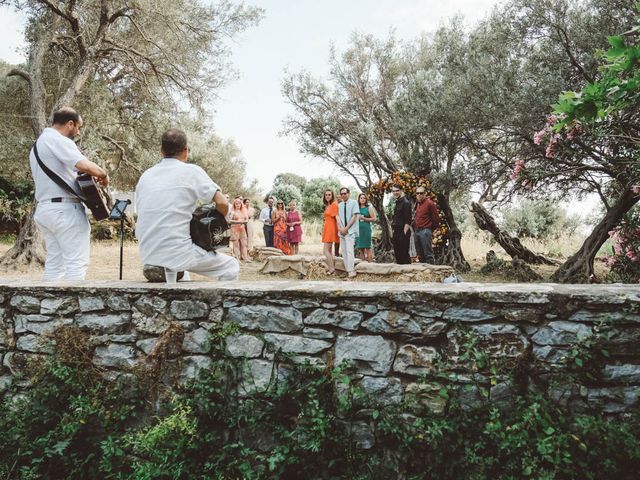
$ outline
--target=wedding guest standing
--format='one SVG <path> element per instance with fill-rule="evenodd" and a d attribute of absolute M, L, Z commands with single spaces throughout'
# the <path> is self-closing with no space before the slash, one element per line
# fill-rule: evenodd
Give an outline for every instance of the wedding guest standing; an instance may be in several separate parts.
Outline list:
<path fill-rule="evenodd" d="M 356 277 L 354 251 L 356 238 L 359 236 L 359 218 L 360 214 L 357 202 L 350 198 L 350 190 L 346 187 L 341 187 L 340 194 L 342 201 L 338 207 L 337 223 L 340 241 L 340 248 L 342 255 L 344 266 L 349 278 Z"/>
<path fill-rule="evenodd" d="M 291 250 L 292 254 L 297 255 L 299 251 L 299 244 L 302 238 L 302 214 L 297 209 L 296 201 L 292 200 L 289 206 L 289 210 L 287 213 L 287 233 L 288 241 L 291 246 Z"/>
<path fill-rule="evenodd" d="M 265 241 L 266 247 L 274 247 L 274 229 L 273 222 L 274 204 L 275 200 L 274 197 L 269 197 L 267 202 L 267 206 L 262 209 L 259 216 L 259 221 L 263 223 L 263 230 Z"/>
<path fill-rule="evenodd" d="M 324 220 L 322 233 L 323 251 L 326 259 L 327 267 L 326 273 L 329 275 L 335 274 L 335 270 L 333 250 L 335 244 L 339 244 L 338 230 L 336 218 L 338 214 L 338 205 L 336 201 L 334 193 L 330 190 L 326 190 L 323 195 L 323 202 L 325 206 L 324 213 Z"/>
<path fill-rule="evenodd" d="M 248 251 L 252 251 L 253 247 L 254 223 L 253 225 L 255 214 L 255 210 L 249 198 L 244 198 L 244 205 L 247 212 L 248 220 L 246 225 L 247 239 L 247 247 Z"/>
<path fill-rule="evenodd" d="M 392 241 L 394 249 L 394 253 L 397 264 L 411 264 L 411 259 L 409 254 L 410 238 L 410 229 L 412 218 L 411 204 L 404 194 L 401 185 L 394 184 L 391 189 L 392 194 L 396 201 L 392 223 L 393 236 Z"/>
<path fill-rule="evenodd" d="M 273 212 L 272 221 L 274 228 L 274 246 L 282 251 L 286 255 L 291 255 L 291 250 L 287 236 L 287 213 L 284 208 L 284 201 L 278 200 L 276 203 L 276 210 Z"/>
<path fill-rule="evenodd" d="M 359 226 L 359 235 L 356 241 L 356 248 L 359 254 L 359 258 L 371 262 L 373 261 L 372 248 L 372 223 L 376 221 L 376 215 L 375 211 L 368 201 L 366 194 L 362 193 L 358 196 L 358 204 L 360 213 Z"/>
<path fill-rule="evenodd" d="M 426 195 L 426 191 L 425 187 L 418 187 L 416 191 L 417 203 L 415 215 L 415 239 L 416 248 L 420 262 L 423 263 L 435 264 L 435 261 L 432 244 L 433 240 L 433 231 L 440 226 L 439 214 L 438 209 L 434 201 Z"/>
<path fill-rule="evenodd" d="M 247 236 L 246 227 L 248 220 L 247 212 L 242 200 L 240 197 L 236 197 L 233 202 L 232 207 L 228 215 L 228 219 L 230 226 L 231 235 L 230 239 L 233 246 L 234 256 L 243 261 L 250 262 L 251 260 L 248 255 L 247 244 Z"/>

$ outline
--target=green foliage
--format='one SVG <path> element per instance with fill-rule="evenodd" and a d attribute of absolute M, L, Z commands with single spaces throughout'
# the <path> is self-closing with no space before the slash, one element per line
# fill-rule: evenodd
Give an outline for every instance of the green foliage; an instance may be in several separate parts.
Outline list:
<path fill-rule="evenodd" d="M 312 178 L 307 182 L 302 193 L 302 209 L 305 219 L 322 219 L 324 210 L 323 195 L 326 190 L 332 190 L 337 197 L 340 184 L 337 179 L 330 177 Z"/>
<path fill-rule="evenodd" d="M 430 381 L 439 402 L 449 406 L 441 413 L 434 413 L 415 399 L 383 408 L 376 397 L 367 396 L 345 366 L 322 370 L 308 366 L 286 367 L 276 352 L 277 369 L 287 371 L 265 389 L 239 396 L 236 381 L 246 382 L 242 360 L 219 358 L 201 378 L 186 385 L 162 403 L 153 418 L 146 409 L 155 383 L 146 381 L 142 375 L 126 375 L 126 383 L 108 383 L 90 362 L 90 346 L 78 331 L 56 338 L 57 352 L 41 366 L 23 397 L 6 400 L 0 412 L 0 477 L 23 479 L 218 479 L 301 479 L 316 478 L 381 480 L 400 476 L 410 479 L 483 479 L 487 478 L 592 479 L 611 478 L 634 479 L 640 465 L 640 418 L 637 411 L 618 419 L 559 405 L 534 392 L 469 409 L 456 400 L 460 390 L 451 384 L 454 374 Z M 502 378 L 510 362 L 494 364 L 478 336 L 462 329 L 460 359 L 473 363 L 493 379 Z M 581 344 L 571 361 L 578 371 L 581 367 L 575 360 L 599 349 L 597 343 L 608 333 L 604 326 Z M 376 432 L 374 444 L 363 450 L 359 433 L 370 428 Z M 215 339 L 219 344 L 234 328 L 224 325 Z"/>
<path fill-rule="evenodd" d="M 523 200 L 519 206 L 510 208 L 503 211 L 503 220 L 502 225 L 510 234 L 520 238 L 524 237 L 545 240 L 551 238 L 557 238 L 563 235 L 573 235 L 580 223 L 580 218 L 576 216 L 568 216 L 566 212 L 555 200 Z"/>
<path fill-rule="evenodd" d="M 296 200 L 299 209 L 302 202 L 302 195 L 300 191 L 296 186 L 288 184 L 281 184 L 277 185 L 274 185 L 272 189 L 265 197 L 265 203 L 269 197 L 273 196 L 277 201 L 284 201 L 285 209 L 288 209 L 289 204 L 292 200 Z"/>
<path fill-rule="evenodd" d="M 33 189 L 34 187 L 32 182 L 27 180 L 12 182 L 0 176 L 0 230 L 8 229 L 15 232 L 24 215 L 28 212 L 34 193 Z"/>
<path fill-rule="evenodd" d="M 281 173 L 275 176 L 273 183 L 274 187 L 280 185 L 291 185 L 295 186 L 302 192 L 304 189 L 307 182 L 306 178 L 302 176 L 292 173 Z"/>

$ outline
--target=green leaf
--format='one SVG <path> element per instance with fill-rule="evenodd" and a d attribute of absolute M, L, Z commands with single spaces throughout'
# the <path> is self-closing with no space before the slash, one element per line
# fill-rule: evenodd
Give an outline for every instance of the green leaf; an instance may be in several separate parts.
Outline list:
<path fill-rule="evenodd" d="M 543 431 L 548 435 L 552 435 L 555 431 L 555 429 L 553 427 L 549 426 Z"/>
<path fill-rule="evenodd" d="M 618 35 L 619 36 L 609 36 L 607 39 L 610 45 L 615 48 L 621 49 L 625 47 L 624 39 L 623 37 Z"/>

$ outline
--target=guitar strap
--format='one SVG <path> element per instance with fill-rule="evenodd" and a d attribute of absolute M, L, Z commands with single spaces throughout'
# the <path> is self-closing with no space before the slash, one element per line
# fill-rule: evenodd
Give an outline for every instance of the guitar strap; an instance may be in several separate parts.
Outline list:
<path fill-rule="evenodd" d="M 86 199 L 80 195 L 60 177 L 54 172 L 45 165 L 40 158 L 37 149 L 37 141 L 35 141 L 33 147 L 34 154 L 38 163 L 40 167 L 49 177 L 55 183 L 62 188 L 81 200 L 84 203 L 86 203 Z"/>

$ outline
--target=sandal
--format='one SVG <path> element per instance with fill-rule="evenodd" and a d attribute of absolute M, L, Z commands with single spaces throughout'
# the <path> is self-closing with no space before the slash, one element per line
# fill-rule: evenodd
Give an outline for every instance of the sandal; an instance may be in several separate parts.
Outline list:
<path fill-rule="evenodd" d="M 327 276 L 335 275 L 336 271 L 334 270 L 330 270 L 332 271 L 327 271 L 325 272 Z"/>

